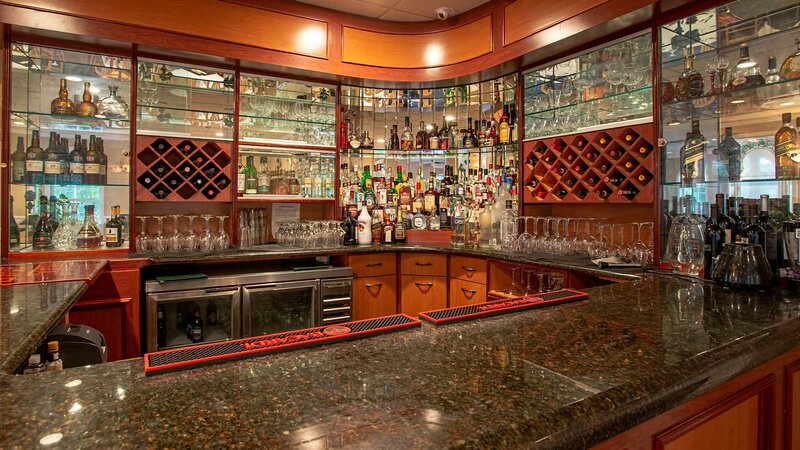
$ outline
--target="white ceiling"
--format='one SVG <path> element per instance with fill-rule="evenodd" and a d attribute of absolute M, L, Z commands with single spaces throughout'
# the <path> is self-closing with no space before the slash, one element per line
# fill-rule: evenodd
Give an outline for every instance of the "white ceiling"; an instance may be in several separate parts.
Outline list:
<path fill-rule="evenodd" d="M 296 0 L 300 2 L 352 14 L 389 21 L 420 22 L 436 20 L 436 10 L 441 7 L 449 7 L 454 11 L 454 15 L 460 14 L 480 5 L 488 2 L 488 0 L 366 0 Z"/>

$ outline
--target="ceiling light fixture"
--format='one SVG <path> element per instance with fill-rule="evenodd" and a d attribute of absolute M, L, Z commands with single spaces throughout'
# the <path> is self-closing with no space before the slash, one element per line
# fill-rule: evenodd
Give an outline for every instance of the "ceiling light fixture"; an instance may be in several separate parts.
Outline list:
<path fill-rule="evenodd" d="M 75 76 L 69 75 L 71 76 L 65 76 L 64 78 L 69 81 L 78 82 L 84 81 L 82 79 L 82 78 Z"/>
<path fill-rule="evenodd" d="M 738 100 L 733 100 L 729 103 L 734 104 L 740 104 L 744 103 L 744 100 L 742 99 L 736 99 Z"/>

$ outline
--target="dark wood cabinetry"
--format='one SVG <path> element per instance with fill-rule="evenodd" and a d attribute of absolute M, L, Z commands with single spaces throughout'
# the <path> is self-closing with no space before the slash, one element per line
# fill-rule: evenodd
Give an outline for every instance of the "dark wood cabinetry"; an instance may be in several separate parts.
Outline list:
<path fill-rule="evenodd" d="M 793 450 L 800 450 L 800 359 L 785 368 L 784 374 L 786 379 L 785 384 L 785 419 L 784 423 L 785 429 L 785 448 Z"/>
<path fill-rule="evenodd" d="M 352 314 L 353 320 L 359 320 L 390 315 L 397 313 L 397 279 L 395 274 L 374 277 L 354 278 L 353 282 L 352 307 Z"/>
<path fill-rule="evenodd" d="M 401 282 L 401 303 L 400 312 L 415 317 L 421 312 L 429 310 L 443 309 L 447 307 L 447 278 L 438 276 L 402 275 Z"/>

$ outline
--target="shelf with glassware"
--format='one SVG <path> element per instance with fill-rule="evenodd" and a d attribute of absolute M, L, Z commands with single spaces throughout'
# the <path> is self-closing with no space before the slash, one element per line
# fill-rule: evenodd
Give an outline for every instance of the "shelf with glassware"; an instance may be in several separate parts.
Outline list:
<path fill-rule="evenodd" d="M 523 148 L 524 161 L 523 170 L 523 202 L 528 203 L 613 203 L 617 204 L 650 203 L 654 202 L 655 144 L 652 140 L 653 126 L 649 124 L 632 127 L 625 127 L 590 133 L 585 133 L 554 138 L 526 141 Z"/>
<path fill-rule="evenodd" d="M 800 26 L 796 19 L 800 9 L 796 2 L 784 1 L 770 3 L 768 11 L 754 0 L 739 0 L 663 26 L 660 31 L 662 84 L 660 89 L 662 138 L 666 141 L 661 153 L 661 260 L 676 271 L 698 275 L 732 286 L 766 283 L 759 268 L 751 265 L 747 270 L 759 276 L 747 281 L 734 281 L 724 262 L 730 252 L 758 249 L 767 269 L 766 277 L 778 277 L 771 284 L 779 284 L 787 280 L 800 281 L 795 229 L 800 222 L 794 212 L 800 196 L 800 142 L 797 135 L 800 111 Z M 706 243 L 697 252 L 685 236 L 695 236 Z"/>
<path fill-rule="evenodd" d="M 138 63 L 137 100 L 137 134 L 166 137 L 190 137 L 218 140 L 232 140 L 234 128 L 234 101 L 235 75 L 233 71 L 186 65 L 165 61 L 142 59 Z"/>
<path fill-rule="evenodd" d="M 124 250 L 128 246 L 127 227 L 129 207 L 130 151 L 130 113 L 126 100 L 130 95 L 130 59 L 13 43 L 12 50 L 9 126 L 12 149 L 10 153 L 9 206 L 9 249 L 10 253 L 75 251 Z M 69 91 L 73 88 L 83 93 L 71 97 Z"/>
<path fill-rule="evenodd" d="M 240 75 L 240 91 L 239 140 L 248 142 L 275 145 L 297 145 L 319 147 L 336 147 L 336 86 L 324 85 L 257 75 Z"/>
<path fill-rule="evenodd" d="M 237 185 L 240 203 L 277 202 L 335 202 L 335 174 L 336 152 L 313 149 L 270 147 L 241 144 L 238 149 L 239 159 Z"/>
<path fill-rule="evenodd" d="M 552 65 L 523 74 L 524 86 L 523 93 L 525 129 L 524 134 L 526 140 L 536 138 L 542 139 L 580 132 L 591 132 L 652 122 L 652 52 L 651 33 L 637 35 Z"/>

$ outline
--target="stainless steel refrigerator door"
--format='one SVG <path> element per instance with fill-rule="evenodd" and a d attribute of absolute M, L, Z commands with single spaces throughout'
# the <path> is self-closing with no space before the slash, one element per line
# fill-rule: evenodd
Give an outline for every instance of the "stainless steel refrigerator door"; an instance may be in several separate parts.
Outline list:
<path fill-rule="evenodd" d="M 319 280 L 310 280 L 305 281 L 242 286 L 243 300 L 243 327 L 244 337 L 256 336 L 298 329 L 313 327 L 319 322 L 319 296 L 318 292 Z"/>
<path fill-rule="evenodd" d="M 147 352 L 241 338 L 241 292 L 238 286 L 212 288 L 147 294 Z M 203 326 L 203 339 L 199 342 L 192 341 L 187 335 L 186 324 L 192 317 L 183 317 L 192 314 L 191 310 L 199 310 Z M 158 317 L 158 307 L 162 305 L 166 327 L 166 336 L 162 338 L 163 342 L 159 346 Z"/>

